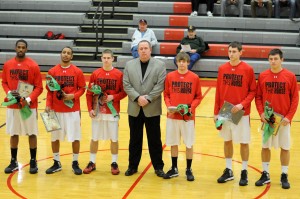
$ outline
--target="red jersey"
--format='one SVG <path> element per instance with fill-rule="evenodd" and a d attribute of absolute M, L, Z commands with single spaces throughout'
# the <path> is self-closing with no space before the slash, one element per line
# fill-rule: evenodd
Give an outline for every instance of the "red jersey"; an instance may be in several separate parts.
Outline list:
<path fill-rule="evenodd" d="M 245 62 L 241 61 L 237 66 L 233 66 L 228 62 L 224 64 L 219 67 L 217 83 L 216 90 L 215 98 L 214 115 L 218 115 L 219 111 L 223 104 L 225 100 L 233 105 L 242 104 L 245 112 L 244 116 L 245 115 L 250 115 L 251 101 L 254 99 L 256 91 L 256 84 L 254 72 L 252 67 Z"/>
<path fill-rule="evenodd" d="M 281 70 L 279 73 L 273 73 L 270 69 L 263 72 L 259 75 L 257 87 L 257 91 L 255 99 L 256 106 L 260 116 L 264 111 L 265 102 L 268 101 L 275 112 L 282 115 L 291 121 L 297 109 L 299 98 L 297 82 L 295 74 L 291 72 L 286 69 Z"/>
<path fill-rule="evenodd" d="M 106 71 L 102 68 L 98 68 L 100 69 L 95 70 L 90 77 L 89 86 L 90 89 L 92 83 L 95 85 L 99 85 L 101 88 L 103 93 L 107 94 L 108 95 L 113 95 L 113 106 L 119 114 L 120 110 L 120 100 L 126 97 L 127 95 L 124 90 L 123 87 L 123 73 L 117 69 L 113 68 L 113 69 L 109 71 Z M 86 95 L 88 111 L 92 110 L 93 93 L 91 91 L 87 91 Z M 101 113 L 106 114 L 112 114 L 108 107 L 107 108 L 107 104 L 104 104 L 104 106 L 101 110 Z"/>
<path fill-rule="evenodd" d="M 32 92 L 29 96 L 31 100 L 30 104 L 30 108 L 37 108 L 38 104 L 38 97 L 42 92 L 43 90 L 41 73 L 38 65 L 35 61 L 28 57 L 25 57 L 25 59 L 21 61 L 17 61 L 16 58 L 13 58 L 4 63 L 3 69 L 2 80 L 2 86 L 6 94 L 10 91 L 15 90 L 17 89 L 19 80 L 20 81 L 22 81 L 26 83 L 30 84 L 34 86 L 34 88 Z M 18 109 L 18 104 L 13 104 L 15 105 L 8 106 L 9 108 Z"/>
<path fill-rule="evenodd" d="M 53 92 L 49 90 L 48 86 L 46 86 L 47 90 L 48 90 L 47 94 L 47 98 L 46 105 L 52 109 L 56 112 L 70 112 L 79 111 L 80 109 L 80 100 L 79 98 L 84 94 L 85 90 L 85 79 L 82 71 L 74 65 L 72 63 L 68 68 L 64 68 L 59 64 L 51 68 L 48 72 L 48 74 L 52 76 L 58 83 L 61 87 L 63 84 L 63 88 L 62 90 L 67 94 L 74 94 L 74 100 L 73 98 L 74 107 L 70 108 L 64 104 L 63 100 L 59 100 L 56 96 L 57 91 L 53 91 Z"/>
<path fill-rule="evenodd" d="M 199 76 L 194 73 L 190 71 L 184 74 L 180 74 L 177 70 L 167 74 L 165 81 L 164 99 L 167 107 L 172 106 L 176 106 L 180 104 L 186 104 L 190 106 L 191 108 L 192 115 L 192 119 L 195 120 L 195 112 L 196 108 L 200 103 L 202 96 L 200 81 Z M 168 113 L 167 116 L 168 118 L 180 120 L 187 119 L 185 115 L 184 119 L 179 113 Z"/>

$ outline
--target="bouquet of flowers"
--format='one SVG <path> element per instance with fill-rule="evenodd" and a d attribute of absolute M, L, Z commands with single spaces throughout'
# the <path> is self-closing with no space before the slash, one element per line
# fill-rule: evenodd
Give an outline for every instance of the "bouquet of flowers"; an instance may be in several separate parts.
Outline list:
<path fill-rule="evenodd" d="M 64 91 L 62 89 L 64 88 L 64 84 L 60 85 L 58 83 L 51 75 L 46 75 L 46 83 L 50 91 L 57 91 L 56 95 L 57 99 L 62 100 L 63 100 L 65 92 L 64 94 Z M 69 107 L 72 108 L 74 106 L 74 102 L 71 100 L 64 100 L 64 104 Z"/>
<path fill-rule="evenodd" d="M 92 87 L 87 87 L 85 88 L 94 94 L 93 103 L 93 110 L 95 110 L 97 114 L 97 112 L 99 109 L 98 107 L 104 104 L 102 103 L 103 99 L 107 97 L 107 94 L 103 92 L 100 86 L 92 83 L 91 86 Z M 114 102 L 110 101 L 106 103 L 108 108 L 109 108 L 113 116 L 115 117 L 119 116 L 113 105 L 113 103 Z"/>
<path fill-rule="evenodd" d="M 18 104 L 18 106 L 19 106 L 22 119 L 25 120 L 29 118 L 31 116 L 32 112 L 27 103 L 26 99 L 20 96 L 13 96 L 11 92 L 9 92 L 4 100 L 4 102 L 0 105 L 5 106 L 9 106 L 14 104 Z"/>

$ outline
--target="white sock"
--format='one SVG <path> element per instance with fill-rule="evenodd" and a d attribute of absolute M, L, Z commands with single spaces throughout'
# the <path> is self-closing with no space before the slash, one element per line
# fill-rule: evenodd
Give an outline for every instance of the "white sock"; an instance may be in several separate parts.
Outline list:
<path fill-rule="evenodd" d="M 54 160 L 59 161 L 60 161 L 60 157 L 59 152 L 57 153 L 53 153 L 53 156 Z"/>
<path fill-rule="evenodd" d="M 117 162 L 118 160 L 118 154 L 112 154 L 112 162 Z"/>
<path fill-rule="evenodd" d="M 287 174 L 288 172 L 288 166 L 281 166 L 282 173 L 283 173 Z"/>
<path fill-rule="evenodd" d="M 269 173 L 269 162 L 262 162 L 263 171 L 267 171 L 265 172 Z"/>
<path fill-rule="evenodd" d="M 247 170 L 248 165 L 248 161 L 242 161 L 242 170 Z"/>
<path fill-rule="evenodd" d="M 232 169 L 232 158 L 225 158 L 226 162 L 226 168 L 233 170 Z"/>
<path fill-rule="evenodd" d="M 73 161 L 78 161 L 78 158 L 79 154 L 74 154 L 73 152 Z"/>
<path fill-rule="evenodd" d="M 94 163 L 96 163 L 96 153 L 90 153 L 90 161 Z"/>

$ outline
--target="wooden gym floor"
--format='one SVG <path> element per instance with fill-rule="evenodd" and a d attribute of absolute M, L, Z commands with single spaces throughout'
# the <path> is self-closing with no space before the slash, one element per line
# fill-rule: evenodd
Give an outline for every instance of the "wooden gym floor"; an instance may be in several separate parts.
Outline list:
<path fill-rule="evenodd" d="M 20 137 L 18 159 L 20 170 L 10 175 L 4 173 L 4 169 L 10 162 L 10 138 L 5 132 L 5 123 L 6 107 L 0 107 L 0 132 L 1 136 L 0 147 L 1 154 L 0 159 L 0 199 L 25 198 L 70 198 L 74 199 L 85 198 L 131 198 L 135 199 L 180 198 L 210 198 L 214 199 L 225 198 L 256 198 L 277 199 L 299 198 L 300 176 L 300 160 L 299 156 L 300 150 L 300 139 L 298 135 L 300 127 L 300 113 L 299 108 L 292 124 L 292 140 L 291 159 L 289 169 L 289 180 L 291 184 L 291 189 L 283 190 L 280 185 L 280 177 L 281 171 L 279 155 L 279 150 L 272 149 L 272 155 L 270 167 L 271 184 L 260 187 L 253 185 L 260 178 L 261 166 L 260 154 L 261 146 L 261 135 L 258 131 L 261 123 L 253 102 L 251 117 L 251 128 L 252 140 L 250 146 L 250 155 L 248 172 L 249 178 L 249 185 L 244 187 L 238 185 L 240 177 L 241 165 L 239 151 L 239 145 L 234 146 L 233 168 L 235 179 L 224 184 L 218 184 L 217 179 L 222 173 L 225 167 L 225 162 L 223 152 L 223 141 L 219 136 L 212 119 L 215 93 L 215 79 L 202 79 L 202 91 L 204 98 L 197 109 L 196 118 L 196 141 L 194 147 L 194 156 L 192 167 L 195 178 L 195 182 L 188 182 L 185 177 L 186 162 L 184 145 L 180 145 L 180 151 L 178 160 L 179 176 L 173 179 L 165 180 L 156 176 L 150 161 L 146 137 L 144 136 L 143 152 L 141 162 L 138 169 L 138 173 L 128 177 L 124 175 L 128 165 L 128 150 L 129 136 L 128 117 L 126 112 L 127 106 L 127 97 L 121 103 L 121 108 L 119 128 L 119 165 L 121 173 L 117 177 L 110 174 L 111 157 L 109 148 L 110 141 L 100 141 L 97 157 L 97 170 L 88 175 L 75 176 L 72 172 L 71 166 L 72 158 L 71 143 L 62 142 L 60 152 L 63 171 L 47 176 L 44 171 L 53 164 L 50 136 L 46 131 L 39 116 L 38 122 L 39 126 L 38 147 L 38 161 L 39 173 L 34 175 L 29 174 L 29 149 L 27 137 Z M 85 98 L 85 94 L 81 99 L 82 121 L 81 119 L 82 135 L 79 163 L 83 170 L 89 161 L 89 145 L 91 134 L 91 120 L 88 115 Z M 171 167 L 170 148 L 164 145 L 163 158 L 165 165 L 164 170 L 167 171 Z M 163 114 L 161 118 L 162 141 L 165 142 L 166 116 L 166 109 L 163 104 Z M 40 103 L 38 109 L 39 113 L 44 112 L 46 91 L 45 90 L 39 98 Z M 2 88 L 0 98 L 1 103 L 5 96 Z"/>

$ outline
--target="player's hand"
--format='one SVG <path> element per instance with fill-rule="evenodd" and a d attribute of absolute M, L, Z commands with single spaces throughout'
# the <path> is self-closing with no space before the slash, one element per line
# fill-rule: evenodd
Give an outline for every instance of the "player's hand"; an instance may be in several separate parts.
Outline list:
<path fill-rule="evenodd" d="M 52 109 L 48 106 L 46 106 L 45 111 L 45 112 L 49 113 L 51 110 Z"/>
<path fill-rule="evenodd" d="M 63 99 L 66 100 L 70 100 L 74 99 L 74 94 L 69 94 L 63 93 Z"/>
<path fill-rule="evenodd" d="M 267 123 L 269 122 L 265 119 L 265 114 L 263 112 L 260 116 L 262 122 Z"/>
<path fill-rule="evenodd" d="M 281 125 L 285 126 L 289 124 L 290 122 L 291 121 L 287 118 L 283 118 L 281 122 Z"/>
<path fill-rule="evenodd" d="M 173 114 L 177 112 L 177 109 L 173 108 L 172 109 L 170 108 L 169 110 L 169 106 L 167 110 L 169 112 L 167 113 Z"/>
<path fill-rule="evenodd" d="M 197 50 L 193 49 L 189 52 L 192 53 L 196 53 L 196 51 Z"/>
<path fill-rule="evenodd" d="M 218 115 L 214 115 L 214 119 L 213 117 L 214 121 L 215 124 L 218 119 Z"/>
<path fill-rule="evenodd" d="M 20 96 L 19 92 L 15 91 L 17 90 L 13 90 L 9 92 L 13 95 L 11 96 L 18 97 Z"/>
<path fill-rule="evenodd" d="M 91 110 L 89 113 L 89 116 L 92 118 L 94 118 L 96 115 L 94 111 L 95 110 Z"/>
<path fill-rule="evenodd" d="M 104 96 L 102 102 L 105 103 L 107 103 L 113 100 L 114 99 L 113 95 L 107 95 L 105 98 Z"/>
<path fill-rule="evenodd" d="M 239 112 L 238 111 L 243 109 L 243 105 L 242 104 L 238 104 L 234 106 L 231 110 L 232 114 L 233 113 Z"/>

